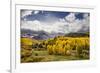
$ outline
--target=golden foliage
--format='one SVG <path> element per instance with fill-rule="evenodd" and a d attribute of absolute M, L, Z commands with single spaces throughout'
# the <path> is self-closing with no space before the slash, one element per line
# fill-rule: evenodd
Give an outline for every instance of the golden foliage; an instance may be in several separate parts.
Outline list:
<path fill-rule="evenodd" d="M 89 37 L 79 37 L 79 38 L 77 37 L 77 38 L 72 38 L 72 37 L 58 37 L 58 38 L 56 38 L 56 40 L 53 40 L 48 42 L 53 42 L 53 43 L 48 44 L 47 49 L 48 50 L 49 54 L 57 54 L 57 55 L 71 55 L 72 54 L 72 51 L 76 51 L 76 55 L 78 55 L 78 56 L 82 54 L 84 50 L 87 50 L 89 52 L 89 46 L 90 44 L 89 44 Z M 55 42 L 55 43 L 54 43 Z"/>

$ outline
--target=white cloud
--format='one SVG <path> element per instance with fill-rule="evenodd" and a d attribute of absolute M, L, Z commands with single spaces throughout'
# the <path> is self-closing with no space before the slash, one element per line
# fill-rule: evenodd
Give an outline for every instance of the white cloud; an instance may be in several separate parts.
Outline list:
<path fill-rule="evenodd" d="M 89 17 L 87 13 L 86 12 L 83 16 L 84 18 L 80 20 L 79 19 L 75 19 L 75 13 L 71 13 L 67 16 L 66 17 L 65 19 L 67 20 L 68 30 L 70 32 L 77 32 L 81 30 L 82 31 L 87 31 L 89 28 Z"/>
<path fill-rule="evenodd" d="M 33 10 L 25 10 L 21 11 L 21 17 L 23 17 L 27 15 L 31 15 L 32 11 Z"/>
<path fill-rule="evenodd" d="M 68 26 L 69 32 L 77 32 L 78 31 L 82 28 L 83 24 L 82 26 L 82 21 L 77 19 L 78 20 L 73 21 L 75 22 L 69 23 L 68 22 L 69 28 Z"/>
<path fill-rule="evenodd" d="M 52 32 L 56 32 L 56 33 L 60 32 L 64 32 L 63 26 L 66 25 L 66 22 L 57 22 L 51 25 L 49 23 L 49 26 L 46 22 L 46 24 L 39 22 L 41 21 L 35 20 L 33 21 L 22 21 L 21 24 L 21 28 L 24 29 L 28 29 L 32 30 L 39 31 L 43 30 L 50 33 Z"/>
<path fill-rule="evenodd" d="M 60 20 L 55 22 L 51 21 L 54 23 L 51 23 L 47 22 L 49 23 L 45 22 L 47 23 L 43 22 L 43 23 L 37 20 L 31 21 L 21 21 L 21 28 L 26 29 L 34 30 L 37 31 L 41 31 L 42 30 L 50 33 L 53 32 L 59 33 L 57 32 L 62 33 L 77 32 L 81 30 L 81 31 L 85 31 L 88 30 L 89 26 L 89 16 L 86 14 L 84 14 L 84 19 L 78 20 L 80 19 L 75 19 L 75 13 L 71 13 L 67 16 L 66 17 L 65 19 L 58 19 Z"/>
<path fill-rule="evenodd" d="M 65 19 L 64 18 L 60 18 L 59 21 L 61 22 L 65 22 Z"/>
<path fill-rule="evenodd" d="M 75 19 L 75 13 L 70 13 L 70 14 L 65 17 L 65 18 L 67 21 L 68 22 L 73 22 Z"/>
<path fill-rule="evenodd" d="M 89 17 L 87 13 L 86 12 L 83 16 L 84 18 L 88 18 Z"/>
<path fill-rule="evenodd" d="M 40 26 L 41 26 L 40 22 L 36 20 L 32 21 L 22 21 L 21 24 L 21 28 L 23 29 L 27 29 L 34 30 L 38 31 L 39 27 Z"/>
<path fill-rule="evenodd" d="M 76 19 L 75 14 L 77 13 L 70 13 L 69 15 L 64 18 L 67 20 L 67 24 L 69 28 L 68 29 L 69 32 L 76 32 L 81 30 L 85 31 L 88 30 L 89 26 L 89 17 L 87 13 L 86 12 L 83 16 L 83 19 L 79 20 L 80 19 Z"/>
<path fill-rule="evenodd" d="M 34 14 L 38 14 L 40 12 L 36 10 L 35 12 L 34 10 Z"/>

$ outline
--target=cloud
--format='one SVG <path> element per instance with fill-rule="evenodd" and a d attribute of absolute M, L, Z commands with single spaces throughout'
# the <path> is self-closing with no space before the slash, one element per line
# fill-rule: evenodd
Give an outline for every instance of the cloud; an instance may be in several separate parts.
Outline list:
<path fill-rule="evenodd" d="M 84 25 L 80 24 L 82 23 L 82 21 L 77 19 L 78 20 L 73 21 L 75 22 L 69 23 L 68 24 L 68 28 L 69 32 L 75 32 L 79 31 L 82 27 Z"/>
<path fill-rule="evenodd" d="M 31 15 L 32 14 L 32 10 L 22 10 L 21 13 L 21 17 L 28 16 L 26 15 Z"/>
<path fill-rule="evenodd" d="M 68 22 L 74 22 L 74 21 L 76 17 L 75 18 L 75 13 L 70 13 L 70 14 L 65 17 L 65 18 L 67 21 Z"/>
<path fill-rule="evenodd" d="M 65 22 L 65 19 L 64 18 L 60 18 L 59 21 L 61 22 Z"/>
<path fill-rule="evenodd" d="M 28 29 L 37 31 L 42 28 L 41 23 L 39 21 L 35 20 L 33 21 L 21 21 L 21 28 L 24 29 Z M 40 27 L 40 28 L 39 29 L 39 27 Z"/>
<path fill-rule="evenodd" d="M 69 32 L 89 32 L 89 17 L 88 13 L 84 13 L 83 15 L 83 19 L 77 19 L 75 16 L 76 13 L 71 13 L 67 16 L 66 17 L 68 29 Z"/>
<path fill-rule="evenodd" d="M 32 13 L 37 14 L 40 12 L 36 10 Z"/>
<path fill-rule="evenodd" d="M 41 31 L 42 30 L 50 33 L 52 32 L 59 33 L 57 32 L 62 33 L 64 32 L 63 26 L 67 24 L 64 22 L 57 22 L 51 25 L 49 23 L 49 25 L 41 23 L 40 21 L 36 20 L 33 21 L 22 21 L 21 24 L 21 28 L 24 29 L 28 29 L 36 31 Z"/>
<path fill-rule="evenodd" d="M 86 18 L 90 17 L 89 16 L 89 14 L 85 13 L 84 13 L 83 17 Z"/>
<path fill-rule="evenodd" d="M 47 22 L 52 23 L 58 21 L 59 21 L 60 17 L 62 19 L 63 18 L 69 14 L 69 12 L 64 12 L 50 11 L 44 11 L 40 10 L 42 11 L 36 10 L 30 10 L 31 11 L 32 11 L 30 15 L 30 12 L 28 16 L 26 13 L 26 17 L 25 14 L 23 14 L 23 12 L 30 11 L 28 10 L 23 10 L 22 13 L 22 15 L 25 15 L 23 16 L 25 17 L 21 16 L 23 17 L 20 19 L 30 21 L 39 20 L 41 22 L 47 23 L 45 22 L 49 23 Z"/>
<path fill-rule="evenodd" d="M 63 18 L 58 18 L 55 16 L 48 14 L 50 13 L 46 14 L 46 16 L 43 15 L 39 15 L 39 19 L 40 17 L 41 16 L 41 19 L 40 20 L 38 19 L 30 20 L 32 21 L 28 20 L 27 21 L 25 20 L 21 20 L 21 28 L 24 29 L 28 29 L 36 31 L 41 31 L 41 30 L 45 31 L 49 33 L 55 32 L 56 33 L 63 33 L 78 32 L 89 32 L 89 14 L 87 13 L 81 13 L 82 15 L 80 16 L 83 16 L 82 19 L 78 19 L 76 16 L 76 14 L 78 15 L 79 13 L 75 13 L 76 12 L 72 13 L 73 12 L 70 13 Z M 39 11 L 32 11 L 34 12 L 27 10 L 29 11 L 25 11 L 21 14 L 24 14 L 21 16 L 30 15 L 31 14 L 38 15 Z"/>

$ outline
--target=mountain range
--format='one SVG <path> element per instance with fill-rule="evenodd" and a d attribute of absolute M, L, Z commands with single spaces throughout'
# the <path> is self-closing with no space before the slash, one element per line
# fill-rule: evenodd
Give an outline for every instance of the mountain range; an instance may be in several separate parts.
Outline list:
<path fill-rule="evenodd" d="M 49 38 L 53 38 L 57 36 L 61 36 L 70 37 L 76 37 L 89 36 L 89 33 L 87 33 L 85 32 L 86 33 L 81 32 L 83 33 L 76 32 L 78 33 L 54 33 L 56 32 L 49 33 L 45 31 L 40 30 L 42 31 L 35 31 L 27 29 L 21 29 L 21 37 L 26 37 L 38 40 L 44 40 Z"/>

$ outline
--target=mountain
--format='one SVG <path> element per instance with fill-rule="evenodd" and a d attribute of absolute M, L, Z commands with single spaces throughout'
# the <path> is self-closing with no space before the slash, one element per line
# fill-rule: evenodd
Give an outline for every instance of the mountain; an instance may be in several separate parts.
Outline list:
<path fill-rule="evenodd" d="M 21 29 L 21 37 L 25 37 L 32 38 L 38 40 L 42 40 L 50 38 L 53 38 L 57 36 L 61 36 L 65 34 L 63 33 L 57 33 L 53 32 L 49 33 L 45 31 L 41 30 L 43 31 L 35 31 L 27 29 Z"/>
<path fill-rule="evenodd" d="M 39 40 L 46 39 L 50 38 L 52 36 L 50 34 L 44 31 L 36 31 L 25 29 L 21 29 L 21 37 L 28 37 Z"/>
<path fill-rule="evenodd" d="M 70 37 L 82 37 L 89 36 L 89 32 L 85 33 L 78 33 L 80 32 L 76 33 L 66 33 L 68 34 L 62 33 L 57 33 L 53 32 L 49 33 L 45 31 L 36 31 L 25 29 L 21 29 L 21 37 L 26 37 L 38 40 L 44 40 L 49 38 L 53 38 L 57 36 L 61 36 Z"/>
<path fill-rule="evenodd" d="M 70 33 L 64 35 L 67 37 L 87 37 L 85 36 L 89 37 L 89 32 L 85 32 L 87 33 Z"/>
<path fill-rule="evenodd" d="M 21 29 L 21 35 L 27 34 L 29 35 L 38 34 L 36 33 L 38 32 L 27 29 Z"/>
<path fill-rule="evenodd" d="M 37 34 L 38 35 L 33 37 L 33 38 L 38 40 L 47 39 L 49 38 L 49 34 L 46 32 L 42 31 L 38 31 Z"/>

